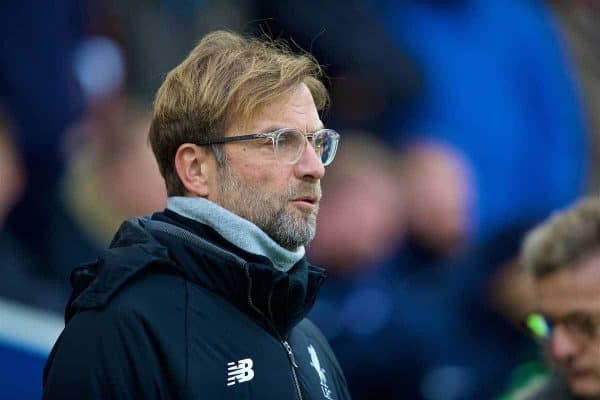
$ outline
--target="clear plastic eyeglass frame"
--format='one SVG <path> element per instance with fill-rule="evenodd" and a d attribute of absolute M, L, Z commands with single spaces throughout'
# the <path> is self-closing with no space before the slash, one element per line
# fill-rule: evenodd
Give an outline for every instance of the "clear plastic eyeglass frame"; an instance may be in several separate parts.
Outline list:
<path fill-rule="evenodd" d="M 275 155 L 279 162 L 283 164 L 294 164 L 298 162 L 306 148 L 306 144 L 307 140 L 311 144 L 324 166 L 329 166 L 335 157 L 340 138 L 340 134 L 333 130 L 329 129 L 322 129 L 313 133 L 305 134 L 294 128 L 283 128 L 270 132 L 260 133 L 220 138 L 197 143 L 197 145 L 203 145 L 222 144 L 240 141 L 244 141 L 269 138 L 272 143 Z"/>

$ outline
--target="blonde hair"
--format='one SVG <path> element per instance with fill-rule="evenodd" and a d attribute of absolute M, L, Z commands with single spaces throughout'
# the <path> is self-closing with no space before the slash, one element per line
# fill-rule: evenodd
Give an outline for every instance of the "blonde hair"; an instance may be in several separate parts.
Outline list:
<path fill-rule="evenodd" d="M 181 144 L 205 141 L 221 136 L 233 121 L 244 125 L 253 118 L 262 107 L 303 83 L 307 86 L 319 111 L 325 110 L 329 102 L 328 92 L 321 80 L 323 76 L 322 68 L 309 53 L 294 54 L 283 41 L 246 37 L 226 31 L 215 31 L 205 36 L 184 61 L 168 73 L 155 98 L 153 117 L 149 135 L 149 140 L 166 184 L 168 195 L 183 195 L 185 190 L 174 168 L 175 153 Z"/>
<path fill-rule="evenodd" d="M 524 242 L 521 254 L 521 261 L 524 267 L 536 277 L 541 277 L 557 270 L 569 268 L 583 257 L 600 248 L 600 198 L 595 196 L 583 199 L 572 207 L 551 217 L 528 234 Z"/>

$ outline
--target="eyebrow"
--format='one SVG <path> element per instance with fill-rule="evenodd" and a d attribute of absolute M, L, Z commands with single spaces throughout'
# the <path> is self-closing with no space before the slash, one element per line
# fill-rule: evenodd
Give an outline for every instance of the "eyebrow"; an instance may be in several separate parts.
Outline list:
<path fill-rule="evenodd" d="M 594 311 L 582 309 L 575 309 L 564 313 L 558 313 L 536 312 L 542 315 L 556 321 L 561 321 L 565 319 L 574 317 L 575 316 L 586 316 L 594 314 Z"/>

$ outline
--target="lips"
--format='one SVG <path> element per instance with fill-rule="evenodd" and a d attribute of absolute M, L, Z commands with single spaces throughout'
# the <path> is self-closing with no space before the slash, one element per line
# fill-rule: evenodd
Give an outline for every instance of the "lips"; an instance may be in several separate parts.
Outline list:
<path fill-rule="evenodd" d="M 569 380 L 577 381 L 591 377 L 597 376 L 593 369 L 587 368 L 583 366 L 579 366 L 577 367 L 568 367 L 564 369 L 565 374 Z M 596 379 L 598 378 L 593 378 Z"/>
<path fill-rule="evenodd" d="M 578 369 L 571 369 L 567 372 L 569 376 L 576 377 L 580 377 L 588 375 L 592 372 L 588 369 L 585 369 L 582 368 Z"/>
<path fill-rule="evenodd" d="M 297 202 L 304 202 L 309 203 L 313 205 L 317 203 L 319 200 L 320 199 L 316 196 L 310 195 L 305 195 L 307 196 L 302 196 L 292 199 L 292 201 Z"/>

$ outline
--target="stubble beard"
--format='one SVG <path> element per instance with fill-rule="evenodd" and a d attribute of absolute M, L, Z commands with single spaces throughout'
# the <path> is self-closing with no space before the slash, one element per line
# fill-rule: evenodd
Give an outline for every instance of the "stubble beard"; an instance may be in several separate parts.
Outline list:
<path fill-rule="evenodd" d="M 257 226 L 281 246 L 289 250 L 295 250 L 300 246 L 307 245 L 314 237 L 316 233 L 316 221 L 319 208 L 318 204 L 309 212 L 298 210 L 288 210 L 290 200 L 299 196 L 308 194 L 320 197 L 320 188 L 319 184 L 301 182 L 297 187 L 289 186 L 282 195 L 265 193 L 258 188 L 247 185 L 232 172 L 227 164 L 219 168 L 220 189 L 219 194 L 221 206 L 253 223 Z"/>

